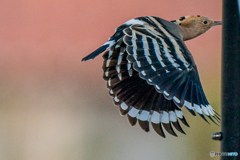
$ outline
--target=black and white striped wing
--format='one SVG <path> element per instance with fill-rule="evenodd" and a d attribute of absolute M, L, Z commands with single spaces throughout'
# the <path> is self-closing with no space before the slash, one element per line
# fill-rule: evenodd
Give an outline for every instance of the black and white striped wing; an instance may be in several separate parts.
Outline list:
<path fill-rule="evenodd" d="M 215 117 L 215 112 L 209 104 L 203 91 L 196 67 L 191 55 L 181 39 L 178 38 L 161 23 L 160 19 L 152 17 L 141 19 L 149 25 L 142 25 L 136 24 L 123 30 L 124 34 L 123 41 L 126 46 L 127 60 L 133 65 L 133 69 L 137 71 L 142 79 L 146 80 L 149 85 L 153 85 L 158 93 L 162 93 L 166 99 L 171 100 L 180 108 L 184 105 L 193 115 L 195 110 L 200 116 L 206 120 L 203 115 L 204 114 L 208 116 L 212 120 L 211 116 Z"/>
<path fill-rule="evenodd" d="M 104 60 L 103 67 L 102 66 L 104 73 L 103 77 L 107 82 L 107 86 L 110 90 L 109 93 L 113 98 L 115 105 L 119 106 L 121 115 L 125 115 L 127 114 L 130 124 L 134 125 L 138 122 L 141 128 L 146 131 L 149 131 L 149 120 L 157 133 L 163 137 L 165 137 L 162 126 L 166 129 L 167 132 L 175 136 L 177 136 L 172 127 L 172 125 L 180 132 L 185 134 L 180 125 L 177 119 L 180 119 L 184 125 L 188 126 L 188 125 L 183 115 L 181 110 L 171 100 L 167 100 L 163 95 L 155 90 L 154 86 L 150 85 L 143 79 L 139 77 L 139 73 L 133 69 L 132 64 L 127 59 L 126 45 L 120 40 L 120 43 L 110 47 L 110 51 L 105 52 L 103 56 Z"/>
<path fill-rule="evenodd" d="M 207 100 L 201 85 L 196 66 L 188 50 L 177 31 L 179 29 L 175 24 L 156 17 L 149 17 L 142 17 L 131 20 L 116 29 L 116 33 L 111 37 L 108 42 L 91 54 L 82 60 L 92 59 L 108 48 L 110 48 L 103 56 L 104 60 L 103 67 L 104 74 L 103 77 L 107 82 L 109 90 L 109 94 L 114 97 L 114 103 L 120 107 L 120 111 L 123 115 L 127 114 L 131 125 L 135 125 L 137 120 L 142 129 L 149 132 L 149 123 L 150 121 L 155 131 L 160 135 L 165 137 L 162 127 L 163 126 L 167 132 L 175 136 L 177 136 L 173 129 L 172 124 L 179 132 L 184 133 L 178 121 L 179 118 L 183 124 L 188 125 L 180 109 L 184 106 L 195 116 L 195 111 L 205 120 L 204 114 L 210 118 L 215 123 L 212 117 L 219 121 L 218 115 L 209 104 Z"/>

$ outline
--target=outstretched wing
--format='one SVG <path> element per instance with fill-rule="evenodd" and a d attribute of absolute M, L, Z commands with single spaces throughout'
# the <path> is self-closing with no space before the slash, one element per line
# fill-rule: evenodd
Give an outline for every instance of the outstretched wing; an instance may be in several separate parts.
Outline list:
<path fill-rule="evenodd" d="M 82 60 L 88 60 L 88 57 L 93 58 L 108 48 L 111 49 L 104 54 L 104 63 L 103 67 L 104 73 L 104 79 L 108 81 L 108 86 L 110 93 L 114 98 L 115 104 L 119 105 L 123 115 L 127 113 L 131 124 L 134 125 L 138 118 L 140 126 L 148 132 L 148 122 L 151 121 L 156 132 L 164 136 L 161 127 L 161 123 L 170 134 L 176 135 L 172 129 L 171 122 L 180 132 L 184 133 L 177 121 L 177 117 L 185 124 L 187 124 L 182 114 L 181 109 L 184 105 L 194 116 L 195 114 L 194 109 L 205 121 L 204 113 L 215 123 L 211 117 L 219 120 L 217 113 L 212 109 L 207 100 L 201 85 L 196 66 L 190 53 L 181 38 L 179 27 L 171 22 L 155 17 L 142 17 L 131 20 L 116 29 L 116 33 L 111 37 L 107 43 L 91 54 Z"/>
<path fill-rule="evenodd" d="M 180 132 L 185 134 L 180 125 L 177 119 L 180 119 L 185 126 L 189 126 L 186 121 L 183 115 L 181 110 L 170 100 L 165 99 L 162 93 L 158 93 L 153 86 L 148 84 L 145 80 L 139 77 L 139 73 L 133 69 L 132 64 L 128 62 L 127 57 L 126 46 L 120 39 L 119 43 L 111 47 L 110 46 L 110 51 L 105 52 L 103 56 L 104 60 L 103 67 L 102 66 L 104 73 L 103 77 L 107 82 L 107 86 L 109 90 L 109 93 L 113 98 L 115 105 L 119 106 L 121 115 L 125 115 L 127 114 L 130 124 L 134 125 L 138 122 L 141 128 L 146 131 L 149 131 L 149 120 L 157 133 L 163 137 L 165 137 L 162 127 L 164 127 L 166 131 L 172 135 L 177 136 L 173 129 L 172 125 Z"/>
<path fill-rule="evenodd" d="M 127 60 L 132 63 L 134 70 L 138 71 L 141 78 L 147 81 L 147 83 L 154 86 L 157 92 L 162 93 L 166 99 L 171 100 L 180 108 L 184 105 L 193 115 L 195 110 L 204 119 L 203 113 L 211 119 L 215 114 L 212 108 L 209 104 L 204 93 L 195 64 L 190 53 L 182 40 L 178 38 L 166 27 L 161 19 L 154 17 L 146 17 L 141 19 L 149 25 L 138 25 L 140 24 L 133 25 L 123 30 L 124 34 L 123 41 L 126 45 L 126 50 L 128 54 Z"/>

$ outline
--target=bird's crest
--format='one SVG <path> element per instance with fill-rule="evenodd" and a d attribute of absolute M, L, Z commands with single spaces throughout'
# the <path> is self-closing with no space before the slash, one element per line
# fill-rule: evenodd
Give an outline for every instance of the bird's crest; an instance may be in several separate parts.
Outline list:
<path fill-rule="evenodd" d="M 186 16 L 182 17 L 178 20 L 174 20 L 170 22 L 172 22 L 178 25 L 179 25 L 182 30 L 183 40 L 188 40 L 196 37 L 204 33 L 212 27 L 216 25 L 221 25 L 221 22 L 217 21 L 213 21 L 213 20 L 205 16 L 195 15 L 189 15 L 191 16 Z"/>

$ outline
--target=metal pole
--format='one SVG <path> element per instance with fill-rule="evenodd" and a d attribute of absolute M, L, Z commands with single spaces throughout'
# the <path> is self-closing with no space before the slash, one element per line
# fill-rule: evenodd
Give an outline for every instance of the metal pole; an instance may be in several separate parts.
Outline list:
<path fill-rule="evenodd" d="M 240 158 L 240 0 L 223 0 L 223 37 L 222 44 L 223 42 L 222 63 L 222 133 L 221 152 L 237 152 L 238 156 L 231 156 L 231 154 L 227 156 L 222 156 L 220 160 L 239 160 Z"/>

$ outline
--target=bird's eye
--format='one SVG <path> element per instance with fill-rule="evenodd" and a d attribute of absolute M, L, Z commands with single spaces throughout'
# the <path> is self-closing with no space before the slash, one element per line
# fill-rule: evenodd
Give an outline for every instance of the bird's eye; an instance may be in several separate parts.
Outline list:
<path fill-rule="evenodd" d="M 202 22 L 205 24 L 206 24 L 209 22 L 207 21 Z"/>

